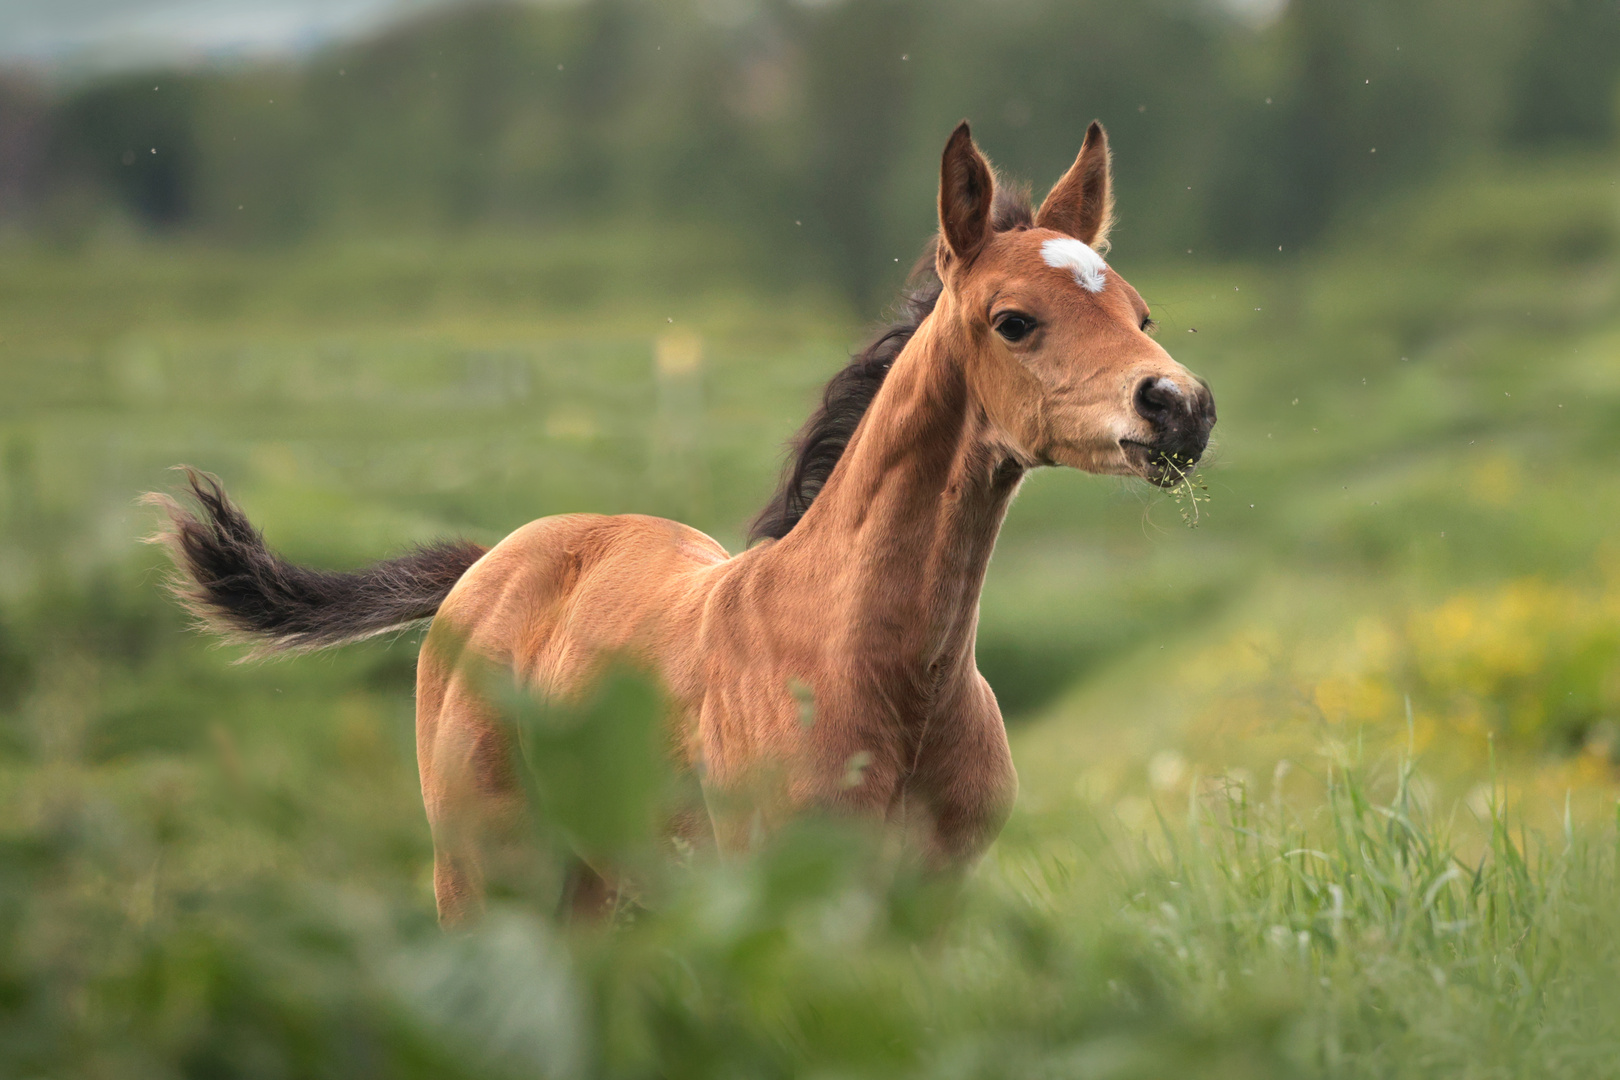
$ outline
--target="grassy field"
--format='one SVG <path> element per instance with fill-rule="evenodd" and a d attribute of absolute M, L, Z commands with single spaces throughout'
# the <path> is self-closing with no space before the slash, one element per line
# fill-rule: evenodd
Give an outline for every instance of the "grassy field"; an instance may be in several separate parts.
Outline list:
<path fill-rule="evenodd" d="M 666 867 L 651 875 L 649 904 L 611 932 L 556 926 L 543 872 L 473 935 L 444 939 L 432 928 L 428 837 L 415 787 L 410 699 L 415 640 L 370 643 L 327 656 L 243 668 L 190 633 L 156 589 L 160 560 L 135 542 L 153 522 L 133 501 L 181 460 L 219 473 L 277 546 L 300 561 L 351 566 L 448 532 L 490 541 L 535 516 L 573 510 L 657 512 L 686 519 L 735 549 L 816 389 L 861 336 L 864 318 L 820 294 L 763 294 L 728 278 L 725 247 L 651 232 L 225 253 L 110 239 L 74 253 L 7 247 L 0 262 L 0 1074 L 34 1076 L 1609 1076 L 1620 1051 L 1615 805 L 1620 741 L 1620 547 L 1612 540 L 1620 430 L 1620 199 L 1611 159 L 1476 169 L 1397 204 L 1368 207 L 1319 252 L 1244 265 L 1133 266 L 1126 222 L 1112 260 L 1152 304 L 1167 349 L 1214 384 L 1221 417 L 1196 529 L 1172 500 L 1130 484 L 1055 472 L 1033 476 L 1013 509 L 985 591 L 979 658 L 1007 711 L 1025 791 L 1010 830 L 962 897 L 940 898 L 867 837 L 812 824 L 741 865 Z M 602 725 L 637 722 L 628 706 L 600 709 Z M 633 782 L 604 775 L 603 799 Z"/>

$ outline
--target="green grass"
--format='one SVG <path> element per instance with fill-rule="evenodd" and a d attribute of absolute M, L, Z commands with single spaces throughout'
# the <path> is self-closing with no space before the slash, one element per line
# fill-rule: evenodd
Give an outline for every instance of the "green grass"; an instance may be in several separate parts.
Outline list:
<path fill-rule="evenodd" d="M 1113 260 L 1152 304 L 1166 348 L 1213 383 L 1222 415 L 1197 529 L 1185 529 L 1174 500 L 1138 486 L 1057 472 L 1034 475 L 1013 508 L 984 593 L 979 658 L 1008 711 L 1024 793 L 1007 833 L 959 899 L 943 899 L 867 838 L 811 822 L 750 861 L 655 870 L 646 904 L 609 933 L 556 924 L 554 866 L 513 887 L 482 930 L 447 940 L 436 931 L 411 732 L 412 639 L 246 668 L 191 634 L 157 589 L 158 556 L 135 542 L 153 523 L 133 501 L 182 460 L 219 473 L 276 545 L 299 560 L 350 566 L 444 532 L 491 540 L 534 517 L 567 510 L 640 511 L 680 516 L 734 547 L 771 486 L 781 445 L 860 332 L 858 319 L 821 294 L 775 295 L 725 277 L 725 248 L 652 235 L 480 238 L 238 254 L 154 245 L 0 251 L 0 1075 L 64 1077 L 455 1075 L 751 1076 L 1612 1076 L 1615 1051 L 1614 627 L 1620 624 L 1610 536 L 1620 418 L 1620 210 L 1611 161 L 1572 161 L 1463 174 L 1399 205 L 1370 208 L 1321 252 L 1245 266 L 1132 266 L 1127 222 Z M 1446 645 L 1434 628 L 1471 603 L 1489 629 Z M 659 376 L 655 356 L 698 343 L 697 377 Z M 590 792 L 541 801 L 578 815 Z M 1424 768 L 1401 763 L 1411 737 Z"/>
<path fill-rule="evenodd" d="M 387 884 L 386 840 L 368 832 L 385 806 L 322 806 L 321 840 L 301 833 L 297 792 L 275 791 L 254 765 L 205 797 L 184 774 L 122 792 L 105 769 L 45 768 L 26 780 L 27 827 L 10 831 L 0 912 L 17 946 L 0 963 L 8 1019 L 0 1049 L 15 1075 L 498 1076 L 1608 1076 L 1619 1047 L 1615 832 L 1571 823 L 1551 838 L 1522 832 L 1494 802 L 1470 846 L 1428 805 L 1411 761 L 1387 768 L 1337 765 L 1294 800 L 1223 784 L 1204 785 L 1140 836 L 1075 800 L 1019 816 L 985 868 L 957 894 L 913 874 L 878 838 L 833 822 L 803 822 L 745 861 L 643 861 L 642 906 L 623 911 L 611 927 L 558 924 L 556 869 L 511 880 L 481 926 L 444 937 L 409 890 Z M 600 758 L 586 802 L 543 820 L 533 850 L 544 863 L 554 823 L 589 820 L 589 797 L 615 808 L 647 784 L 633 753 Z M 647 714 L 622 692 L 566 732 L 622 728 L 633 744 Z M 244 818 L 305 856 L 298 861 L 239 844 Z M 541 807 L 581 792 L 547 769 L 536 774 Z M 320 866 L 322 842 L 370 863 Z M 633 857 L 634 829 L 595 835 Z M 198 798 L 235 809 L 204 823 Z M 543 743 L 559 753 L 574 735 Z"/>

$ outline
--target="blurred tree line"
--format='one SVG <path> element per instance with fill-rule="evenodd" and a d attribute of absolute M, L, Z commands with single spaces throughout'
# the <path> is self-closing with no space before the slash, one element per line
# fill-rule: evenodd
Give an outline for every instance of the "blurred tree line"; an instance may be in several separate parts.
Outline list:
<path fill-rule="evenodd" d="M 930 225 L 936 155 L 951 123 L 965 115 L 999 166 L 1044 188 L 1072 158 L 1087 120 L 1104 118 L 1116 146 L 1123 233 L 1138 254 L 1236 254 L 1306 244 L 1349 206 L 1461 157 L 1557 144 L 1612 144 L 1620 64 L 1620 0 L 1292 0 L 1148 0 L 1130 5 L 1084 0 L 590 0 L 586 2 L 458 6 L 289 65 L 141 72 L 51 91 L 15 78 L 0 84 L 0 222 L 71 243 L 116 220 L 216 243 L 278 243 L 310 237 L 467 229 L 680 223 L 739 237 L 756 262 L 746 270 L 785 282 L 834 280 L 859 301 L 893 283 Z"/>

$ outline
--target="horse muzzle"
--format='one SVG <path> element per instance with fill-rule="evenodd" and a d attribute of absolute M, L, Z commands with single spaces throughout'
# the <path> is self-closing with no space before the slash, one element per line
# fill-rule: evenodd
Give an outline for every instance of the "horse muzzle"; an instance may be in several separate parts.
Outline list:
<path fill-rule="evenodd" d="M 1204 380 L 1193 377 L 1187 382 L 1162 376 L 1150 376 L 1141 381 L 1134 392 L 1132 402 L 1135 411 L 1152 429 L 1152 437 L 1147 440 L 1122 439 L 1120 444 L 1128 459 L 1143 477 L 1160 486 L 1173 486 L 1197 464 L 1206 449 L 1216 418 L 1213 396 Z"/>

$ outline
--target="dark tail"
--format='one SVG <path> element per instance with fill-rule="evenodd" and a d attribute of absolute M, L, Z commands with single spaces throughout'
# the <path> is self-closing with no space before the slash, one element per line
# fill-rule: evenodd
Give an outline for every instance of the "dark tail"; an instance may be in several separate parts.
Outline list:
<path fill-rule="evenodd" d="M 178 569 L 170 588 L 203 627 L 231 641 L 253 645 L 255 656 L 282 651 L 308 651 L 365 639 L 433 616 L 455 583 L 487 549 L 467 541 L 442 542 L 420 547 L 406 555 L 354 572 L 323 572 L 293 565 L 276 556 L 214 477 L 183 466 L 198 513 L 165 494 L 148 494 L 143 501 L 165 509 L 170 524 L 149 540 L 166 545 Z"/>

